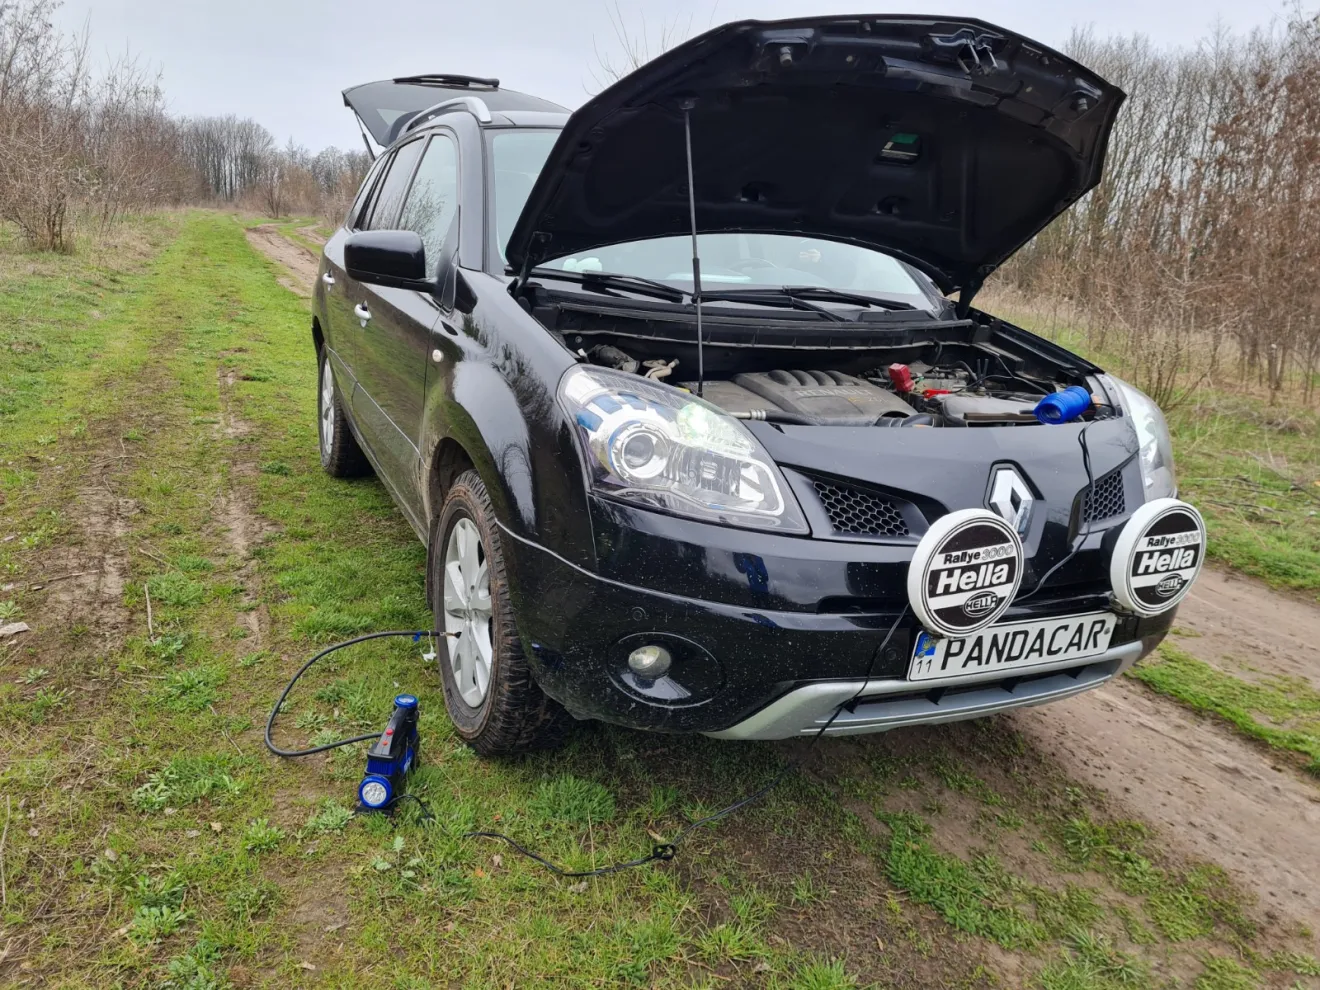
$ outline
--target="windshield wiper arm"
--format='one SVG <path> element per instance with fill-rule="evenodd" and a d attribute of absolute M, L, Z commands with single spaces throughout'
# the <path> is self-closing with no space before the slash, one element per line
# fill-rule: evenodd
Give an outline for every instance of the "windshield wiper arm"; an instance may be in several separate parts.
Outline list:
<path fill-rule="evenodd" d="M 879 298 L 873 296 L 845 291 L 823 286 L 780 286 L 772 289 L 796 299 L 819 299 L 831 301 L 850 302 L 865 306 L 900 311 L 908 311 L 917 309 L 912 304 L 896 300 Z"/>
<path fill-rule="evenodd" d="M 537 267 L 530 272 L 530 276 L 555 278 L 576 282 L 590 289 L 620 288 L 678 303 L 686 301 L 689 295 L 679 288 L 657 281 L 638 276 L 615 273 L 590 271 L 576 272 Z"/>
<path fill-rule="evenodd" d="M 790 307 L 817 313 L 833 322 L 849 322 L 847 318 L 827 308 L 795 296 L 778 292 L 776 286 L 764 291 L 758 289 L 722 290 L 702 293 L 703 302 L 715 301 L 734 302 L 748 302 L 761 305 L 782 306 L 786 304 Z"/>

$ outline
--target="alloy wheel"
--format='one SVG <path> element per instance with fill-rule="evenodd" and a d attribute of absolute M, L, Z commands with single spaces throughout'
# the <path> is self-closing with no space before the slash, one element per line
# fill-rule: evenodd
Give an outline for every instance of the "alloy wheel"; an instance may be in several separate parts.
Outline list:
<path fill-rule="evenodd" d="M 321 450 L 323 461 L 328 461 L 332 455 L 333 449 L 335 422 L 335 392 L 333 376 L 328 360 L 322 362 L 320 400 L 320 434 Z"/>
<path fill-rule="evenodd" d="M 481 706 L 489 689 L 492 660 L 491 618 L 492 612 L 489 567 L 476 525 L 469 518 L 459 518 L 451 529 L 445 552 L 443 587 L 444 622 L 450 663 L 460 696 L 468 706 L 475 709 Z"/>

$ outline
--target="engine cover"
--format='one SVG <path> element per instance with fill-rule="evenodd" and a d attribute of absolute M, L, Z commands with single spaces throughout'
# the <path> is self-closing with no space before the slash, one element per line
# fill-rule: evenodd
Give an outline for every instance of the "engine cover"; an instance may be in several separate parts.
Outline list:
<path fill-rule="evenodd" d="M 871 425 L 884 416 L 909 416 L 914 411 L 905 401 L 865 380 L 835 371 L 775 371 L 741 374 L 733 377 L 733 383 L 766 401 L 760 408 L 771 407 L 805 416 L 822 425 Z"/>

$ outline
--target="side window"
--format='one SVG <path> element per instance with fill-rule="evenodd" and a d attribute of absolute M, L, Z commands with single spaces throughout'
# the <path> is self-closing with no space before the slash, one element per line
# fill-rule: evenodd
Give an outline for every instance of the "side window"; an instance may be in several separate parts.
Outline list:
<path fill-rule="evenodd" d="M 396 151 L 384 177 L 378 186 L 368 220 L 361 225 L 367 230 L 394 229 L 402 202 L 424 142 L 414 141 L 401 147 Z"/>
<path fill-rule="evenodd" d="M 432 138 L 422 158 L 404 206 L 399 226 L 420 234 L 424 245 L 428 267 L 434 268 L 457 210 L 458 181 L 456 148 L 452 139 L 442 134 Z"/>
<path fill-rule="evenodd" d="M 377 184 L 380 174 L 388 162 L 387 156 L 381 156 L 371 167 L 368 171 L 344 221 L 344 226 L 352 230 L 360 229 L 362 223 L 365 217 L 365 209 L 374 188 Z"/>

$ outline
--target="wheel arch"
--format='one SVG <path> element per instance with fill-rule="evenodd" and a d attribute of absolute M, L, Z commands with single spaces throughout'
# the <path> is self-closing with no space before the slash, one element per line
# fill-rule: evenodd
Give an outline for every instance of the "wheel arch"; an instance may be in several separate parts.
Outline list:
<path fill-rule="evenodd" d="M 428 560 L 425 591 L 428 603 L 433 600 L 432 566 L 429 559 L 432 553 L 439 553 L 438 536 L 434 529 L 446 497 L 455 480 L 467 470 L 477 470 L 474 461 L 464 446 L 450 435 L 441 439 L 434 449 L 426 475 L 425 502 L 428 531 L 427 548 Z"/>
<path fill-rule="evenodd" d="M 476 464 L 464 446 L 451 436 L 441 439 L 433 452 L 427 474 L 426 493 L 426 507 L 429 520 L 433 520 L 438 514 L 446 496 L 454 481 L 466 470 L 476 470 Z"/>

